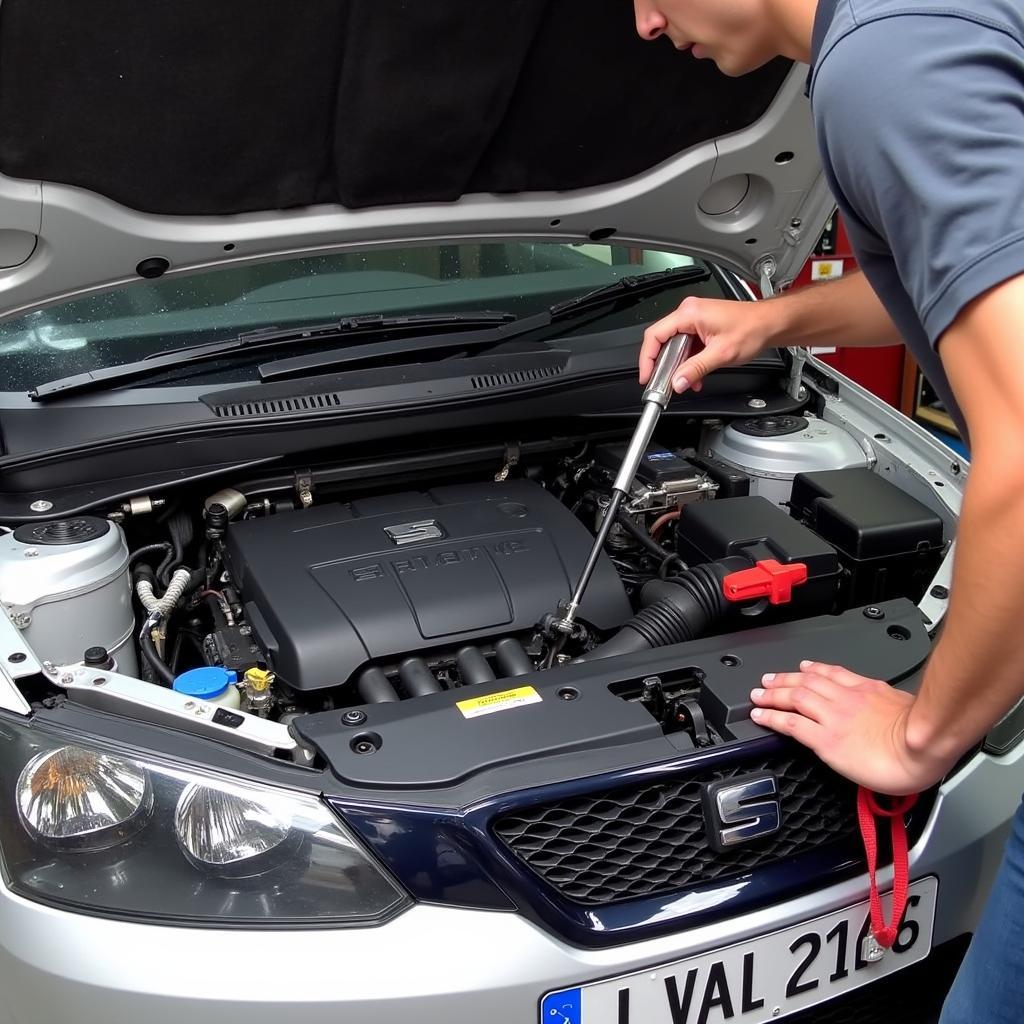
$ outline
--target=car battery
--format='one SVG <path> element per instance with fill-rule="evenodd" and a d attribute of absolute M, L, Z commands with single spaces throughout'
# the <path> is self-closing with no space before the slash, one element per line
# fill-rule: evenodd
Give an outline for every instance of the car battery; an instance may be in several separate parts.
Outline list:
<path fill-rule="evenodd" d="M 775 618 L 830 613 L 836 602 L 841 572 L 837 550 L 764 496 L 746 496 L 701 503 L 686 508 L 679 520 L 676 533 L 677 553 L 690 565 L 716 561 L 732 556 L 741 556 L 752 564 L 772 560 L 782 564 L 803 563 L 807 568 L 807 582 L 794 588 L 790 602 L 773 610 Z"/>
<path fill-rule="evenodd" d="M 791 501 L 791 514 L 838 550 L 846 578 L 843 585 L 845 600 L 848 606 L 876 603 L 899 596 L 919 600 L 937 571 L 944 552 L 944 529 L 941 517 L 870 469 L 846 469 L 799 474 L 795 477 Z"/>

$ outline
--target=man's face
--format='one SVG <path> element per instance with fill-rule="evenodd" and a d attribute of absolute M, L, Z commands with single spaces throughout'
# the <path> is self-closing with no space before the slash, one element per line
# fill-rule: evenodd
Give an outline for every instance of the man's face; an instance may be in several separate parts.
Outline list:
<path fill-rule="evenodd" d="M 771 25 L 765 12 L 763 0 L 634 0 L 637 31 L 643 39 L 652 40 L 664 35 L 680 50 L 692 48 L 695 57 L 713 59 L 723 73 L 732 76 L 742 75 L 759 67 L 777 55 L 777 49 L 771 39 Z"/>

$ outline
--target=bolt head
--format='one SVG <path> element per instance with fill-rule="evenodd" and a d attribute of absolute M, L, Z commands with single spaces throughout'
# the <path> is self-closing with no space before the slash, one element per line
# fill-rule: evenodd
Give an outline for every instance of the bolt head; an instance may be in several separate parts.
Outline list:
<path fill-rule="evenodd" d="M 341 719 L 345 725 L 352 726 L 360 725 L 366 722 L 367 718 L 366 714 L 362 711 L 353 709 L 344 713 Z"/>
<path fill-rule="evenodd" d="M 51 501 L 41 499 L 33 502 L 29 506 L 31 511 L 39 513 L 44 513 L 50 511 L 54 507 Z"/>
<path fill-rule="evenodd" d="M 876 606 L 870 606 L 865 608 L 863 613 L 866 618 L 874 620 L 884 619 L 885 615 L 884 611 L 880 608 Z"/>
<path fill-rule="evenodd" d="M 74 683 L 74 678 L 73 674 L 69 673 L 64 673 L 60 678 L 61 684 L 66 686 L 70 685 Z"/>
<path fill-rule="evenodd" d="M 748 407 L 754 409 L 763 409 L 767 407 L 767 403 L 765 400 L 758 398 L 753 398 L 748 401 Z"/>
<path fill-rule="evenodd" d="M 29 558 L 37 557 L 39 554 L 39 550 L 35 548 L 27 548 L 24 553 L 24 557 Z"/>

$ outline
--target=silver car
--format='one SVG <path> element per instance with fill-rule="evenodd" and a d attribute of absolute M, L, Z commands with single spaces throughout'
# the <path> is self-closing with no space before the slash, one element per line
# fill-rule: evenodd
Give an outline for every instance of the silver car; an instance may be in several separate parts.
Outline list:
<path fill-rule="evenodd" d="M 778 62 L 740 81 L 633 39 L 628 5 L 513 3 L 459 15 L 458 5 L 262 4 L 76 5 L 5 0 L 0 18 L 0 960 L 0 1023 L 379 1022 L 526 1024 L 692 1024 L 933 1019 L 976 924 L 1024 777 L 1024 714 L 1014 712 L 908 815 L 911 886 L 893 949 L 872 944 L 854 789 L 811 755 L 750 722 L 749 690 L 761 676 L 812 657 L 914 688 L 944 614 L 967 462 L 807 352 L 793 349 L 715 374 L 700 393 L 673 398 L 616 517 L 570 636 L 557 623 L 603 517 L 639 404 L 635 353 L 644 327 L 691 295 L 750 302 L 795 278 L 833 209 L 815 154 L 801 68 Z"/>

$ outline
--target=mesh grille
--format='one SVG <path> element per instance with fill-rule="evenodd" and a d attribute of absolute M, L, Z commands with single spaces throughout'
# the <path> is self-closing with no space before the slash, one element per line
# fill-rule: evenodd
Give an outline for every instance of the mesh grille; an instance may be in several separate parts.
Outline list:
<path fill-rule="evenodd" d="M 853 854 L 859 849 L 854 787 L 810 756 L 799 751 L 640 786 L 601 792 L 513 812 L 495 821 L 494 832 L 524 864 L 564 896 L 579 904 L 594 905 L 682 890 L 709 881 L 747 873 L 771 863 L 836 844 L 847 844 Z M 783 822 L 778 832 L 723 853 L 716 852 L 707 842 L 702 801 L 703 784 L 765 770 L 776 774 Z"/>

